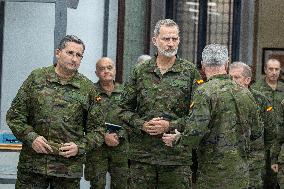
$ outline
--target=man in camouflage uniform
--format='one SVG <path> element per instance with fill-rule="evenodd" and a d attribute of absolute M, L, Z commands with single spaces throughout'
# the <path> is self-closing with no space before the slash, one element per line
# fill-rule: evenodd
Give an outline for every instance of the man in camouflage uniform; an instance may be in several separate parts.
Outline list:
<path fill-rule="evenodd" d="M 90 180 L 91 188 L 96 189 L 104 189 L 106 182 L 106 173 L 109 172 L 111 176 L 111 189 L 127 189 L 128 171 L 128 156 L 127 158 L 128 145 L 127 136 L 124 130 L 119 130 L 118 132 L 110 133 L 107 132 L 105 135 L 105 142 L 101 148 L 95 149 L 87 154 L 85 172 L 85 176 L 86 180 Z M 96 98 L 106 116 L 106 122 L 121 125 L 123 125 L 117 115 L 119 110 L 118 106 L 118 102 L 120 101 L 122 90 L 122 86 L 119 84 L 114 82 L 116 72 L 114 63 L 110 58 L 104 57 L 97 61 L 96 66 L 96 74 L 99 80 L 95 85 L 98 96 Z"/>
<path fill-rule="evenodd" d="M 273 171 L 277 173 L 278 171 L 278 177 L 277 175 L 278 181 L 278 183 L 280 187 L 280 189 L 284 189 L 284 162 L 284 155 L 283 157 L 284 151 L 284 125 L 282 124 L 279 128 L 277 133 L 277 137 L 274 143 L 272 150 L 272 163 L 271 167 Z M 282 109 L 282 119 L 284 119 L 284 98 L 281 103 Z"/>
<path fill-rule="evenodd" d="M 275 59 L 269 59 L 266 63 L 264 69 L 265 73 L 265 77 L 252 85 L 252 88 L 259 91 L 266 96 L 272 105 L 273 109 L 273 113 L 274 119 L 273 117 L 274 124 L 276 128 L 275 128 L 271 131 L 275 133 L 273 138 L 275 138 L 279 128 L 277 128 L 284 124 L 283 118 L 281 102 L 283 100 L 284 96 L 284 83 L 279 80 L 280 75 L 281 65 L 279 61 Z M 276 175 L 272 173 L 269 164 L 270 166 L 270 160 L 269 158 L 268 163 L 267 171 L 269 171 L 269 180 L 265 181 L 266 188 L 270 189 L 275 187 L 276 183 Z M 270 153 L 268 149 L 268 153 L 267 156 L 270 156 Z"/>
<path fill-rule="evenodd" d="M 24 82 L 13 101 L 11 106 L 7 113 L 7 123 L 16 137 L 23 142 L 19 160 L 16 185 L 16 189 L 25 189 L 29 188 L 46 189 L 50 184 L 50 188 L 64 188 L 73 189 L 80 188 L 80 179 L 83 173 L 82 166 L 86 145 L 86 139 L 84 136 L 84 131 L 92 131 L 92 137 L 87 141 L 101 141 L 102 137 L 97 126 L 102 125 L 102 115 L 93 103 L 92 116 L 89 115 L 90 120 L 95 120 L 86 125 L 86 120 L 89 108 L 93 86 L 92 82 L 82 75 L 77 72 L 80 65 L 85 47 L 83 42 L 75 36 L 66 36 L 61 41 L 56 52 L 57 61 L 55 65 L 48 67 L 34 70 Z M 96 146 L 95 142 L 92 146 Z"/>
<path fill-rule="evenodd" d="M 251 83 L 252 73 L 251 68 L 243 62 L 236 62 L 230 65 L 229 73 L 232 77 L 234 81 L 235 81 L 240 85 L 244 87 L 249 89 L 259 107 L 259 110 L 262 121 L 264 124 L 264 132 L 263 139 L 259 141 L 258 140 L 253 142 L 251 147 L 251 151 L 250 156 L 251 154 L 252 163 L 250 167 L 250 188 L 263 188 L 263 181 L 267 181 L 265 167 L 269 167 L 270 170 L 270 164 L 268 164 L 269 156 L 265 155 L 270 152 L 267 152 L 271 147 L 272 142 L 274 138 L 274 134 L 273 131 L 275 126 L 273 123 L 273 108 L 270 103 L 268 99 L 262 94 L 260 92 L 253 89 L 249 88 L 249 84 Z M 268 162 L 265 164 L 263 163 Z"/>
<path fill-rule="evenodd" d="M 192 149 L 198 147 L 198 168 L 197 187 L 200 189 L 240 189 L 249 187 L 249 171 L 248 162 L 250 139 L 257 139 L 261 137 L 261 127 L 257 107 L 250 92 L 238 85 L 228 76 L 226 71 L 228 60 L 228 52 L 225 46 L 217 44 L 212 44 L 205 47 L 202 53 L 202 66 L 208 79 L 202 86 L 198 87 L 194 94 L 190 113 L 187 118 L 185 130 L 181 136 L 179 141 L 179 145 L 173 147 L 173 149 L 186 148 Z M 164 134 L 163 139 L 166 145 L 171 146 L 173 141 L 180 134 Z"/>
<path fill-rule="evenodd" d="M 130 183 L 129 188 L 137 189 L 154 188 L 166 189 L 171 188 L 176 188 L 183 189 L 190 188 L 190 181 L 191 171 L 189 166 L 191 165 L 191 151 L 186 151 L 186 149 L 174 149 L 164 146 L 161 138 L 163 133 L 169 133 L 175 130 L 183 131 L 183 117 L 187 114 L 191 99 L 191 95 L 197 84 L 200 77 L 198 72 L 193 64 L 176 56 L 177 51 L 180 39 L 178 25 L 170 19 L 158 21 L 155 27 L 153 41 L 158 50 L 157 55 L 151 59 L 135 67 L 129 81 L 125 86 L 122 96 L 122 106 L 121 118 L 128 124 L 130 132 L 129 136 L 130 142 L 129 148 L 130 170 Z"/>

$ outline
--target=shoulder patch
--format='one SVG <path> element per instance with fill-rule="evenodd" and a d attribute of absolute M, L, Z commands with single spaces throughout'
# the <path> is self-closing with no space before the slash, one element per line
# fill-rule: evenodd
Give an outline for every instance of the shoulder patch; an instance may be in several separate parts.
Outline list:
<path fill-rule="evenodd" d="M 196 80 L 196 82 L 199 86 L 200 85 L 204 83 L 204 80 L 200 79 L 201 80 Z"/>
<path fill-rule="evenodd" d="M 96 102 L 100 102 L 102 99 L 102 97 L 98 95 L 98 96 L 95 97 Z"/>
<path fill-rule="evenodd" d="M 273 107 L 271 106 L 267 106 L 266 109 L 267 112 L 269 112 L 273 110 Z"/>

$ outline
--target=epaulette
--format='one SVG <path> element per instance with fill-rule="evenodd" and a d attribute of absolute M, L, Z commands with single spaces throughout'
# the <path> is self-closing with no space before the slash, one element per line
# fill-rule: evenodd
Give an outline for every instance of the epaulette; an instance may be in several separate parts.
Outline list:
<path fill-rule="evenodd" d="M 98 95 L 98 96 L 95 97 L 96 102 L 100 102 L 102 99 L 102 97 Z"/>

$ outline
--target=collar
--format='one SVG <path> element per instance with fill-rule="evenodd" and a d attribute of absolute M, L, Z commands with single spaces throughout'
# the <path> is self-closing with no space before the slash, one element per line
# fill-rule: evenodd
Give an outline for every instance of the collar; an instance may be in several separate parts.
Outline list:
<path fill-rule="evenodd" d="M 181 64 L 181 60 L 178 55 L 176 55 L 176 59 L 173 65 L 167 72 L 182 72 L 184 70 L 184 66 Z M 158 67 L 156 63 L 157 59 L 157 52 L 156 54 L 149 62 L 148 68 L 148 72 L 160 73 L 160 69 Z"/>
<path fill-rule="evenodd" d="M 60 81 L 58 76 L 55 71 L 55 66 L 50 66 L 49 68 L 48 66 L 47 73 L 47 81 L 60 84 L 61 85 L 62 85 Z M 64 85 L 71 85 L 77 88 L 80 88 L 80 83 L 79 74 L 77 71 L 74 76 L 69 80 Z"/>
<path fill-rule="evenodd" d="M 226 74 L 218 74 L 220 75 L 215 75 L 209 78 L 208 81 L 210 80 L 217 79 L 223 80 L 228 79 L 232 79 L 232 77 L 230 75 Z"/>
<path fill-rule="evenodd" d="M 114 83 L 114 91 L 111 92 L 114 93 L 121 93 L 122 92 L 122 88 L 120 84 L 115 82 Z M 103 89 L 100 84 L 99 81 L 95 83 L 95 85 L 97 89 L 100 94 L 106 94 L 107 96 L 107 92 L 104 90 Z"/>
<path fill-rule="evenodd" d="M 284 83 L 279 80 L 278 80 L 276 89 L 274 90 L 268 85 L 266 81 L 266 77 L 265 77 L 261 80 L 262 82 L 264 87 L 268 90 L 274 91 L 278 91 L 283 92 L 284 90 Z"/>

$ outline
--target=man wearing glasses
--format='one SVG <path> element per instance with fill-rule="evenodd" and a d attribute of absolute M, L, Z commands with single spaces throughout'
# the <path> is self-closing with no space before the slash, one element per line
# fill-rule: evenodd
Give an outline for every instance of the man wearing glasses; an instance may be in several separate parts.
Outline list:
<path fill-rule="evenodd" d="M 108 128 L 108 124 L 106 124 L 106 132 L 104 136 L 104 144 L 100 148 L 92 150 L 86 154 L 86 160 L 84 173 L 85 179 L 90 181 L 91 189 L 98 189 L 105 188 L 106 182 L 106 173 L 109 172 L 111 179 L 111 189 L 127 189 L 128 173 L 128 159 L 127 154 L 128 148 L 128 144 L 126 132 L 124 129 L 117 129 Z M 116 71 L 114 62 L 109 57 L 103 57 L 97 61 L 96 66 L 96 74 L 99 80 L 95 85 L 96 90 L 98 95 L 97 95 L 96 99 L 104 113 L 106 122 L 117 126 L 122 125 L 122 123 L 117 115 L 118 115 L 119 109 L 118 105 L 121 98 L 122 89 L 122 85 L 115 82 Z"/>
<path fill-rule="evenodd" d="M 90 139 L 92 147 L 102 143 L 103 138 L 97 126 L 103 126 L 104 121 L 100 112 L 92 102 L 91 92 L 93 88 L 92 82 L 78 72 L 85 48 L 84 44 L 77 36 L 68 35 L 62 39 L 56 51 L 56 65 L 34 70 L 24 82 L 13 101 L 10 108 L 7 113 L 7 122 L 13 133 L 23 144 L 19 159 L 16 186 L 17 189 L 36 188 L 70 188 L 71 189 L 80 188 L 80 179 L 82 175 L 82 164 L 87 143 L 84 134 L 87 130 L 94 137 Z M 93 105 L 92 112 L 88 115 L 90 104 Z M 87 115 L 91 121 L 87 124 Z"/>

